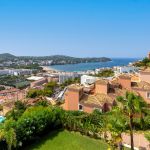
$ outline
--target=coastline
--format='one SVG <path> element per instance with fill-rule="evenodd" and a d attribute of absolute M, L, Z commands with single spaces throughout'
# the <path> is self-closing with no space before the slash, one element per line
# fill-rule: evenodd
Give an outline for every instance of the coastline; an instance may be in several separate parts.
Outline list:
<path fill-rule="evenodd" d="M 139 60 L 138 58 L 128 58 L 124 59 L 120 58 L 113 58 L 115 59 L 111 59 L 113 60 L 109 62 L 102 62 L 86 63 L 70 64 L 59 65 L 47 66 L 40 66 L 44 69 L 42 70 L 53 73 L 64 72 L 84 72 L 91 71 L 96 69 L 105 68 L 112 68 L 118 66 L 124 66 L 129 65 L 129 64 Z"/>
<path fill-rule="evenodd" d="M 60 71 L 49 66 L 39 66 L 42 67 L 43 71 L 48 71 L 56 72 Z"/>
<path fill-rule="evenodd" d="M 71 64 L 61 65 L 55 65 L 51 66 L 53 67 L 52 69 L 50 65 L 50 67 L 53 71 L 54 70 L 65 72 L 80 72 L 84 71 L 93 70 L 101 68 L 109 68 L 107 67 L 111 68 L 117 66 L 125 66 L 130 64 L 128 63 L 132 63 L 139 60 L 138 58 L 128 58 L 124 59 L 120 58 L 113 58 L 115 59 L 111 59 L 113 60 L 109 62 L 102 62 L 86 63 Z"/>

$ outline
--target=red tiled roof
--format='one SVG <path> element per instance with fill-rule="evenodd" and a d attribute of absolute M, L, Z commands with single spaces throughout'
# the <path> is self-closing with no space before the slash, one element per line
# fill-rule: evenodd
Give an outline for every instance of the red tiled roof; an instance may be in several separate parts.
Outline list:
<path fill-rule="evenodd" d="M 4 94 L 13 92 L 17 92 L 21 90 L 14 88 L 10 89 L 0 91 L 0 94 Z"/>
<path fill-rule="evenodd" d="M 104 79 L 99 79 L 101 80 L 97 80 L 96 83 L 97 84 L 108 84 L 110 82 L 108 80 Z"/>
<path fill-rule="evenodd" d="M 81 104 L 92 107 L 103 107 L 104 104 L 107 103 L 112 105 L 114 101 L 114 99 L 108 95 L 104 94 L 100 94 L 88 95 L 84 94 L 81 99 L 80 101 L 80 105 Z"/>

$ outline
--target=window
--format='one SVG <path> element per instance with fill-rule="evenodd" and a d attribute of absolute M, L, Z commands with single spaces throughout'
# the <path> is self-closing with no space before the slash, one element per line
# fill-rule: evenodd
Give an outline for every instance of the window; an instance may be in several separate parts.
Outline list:
<path fill-rule="evenodd" d="M 147 98 L 149 98 L 150 100 L 150 92 L 147 92 Z"/>
<path fill-rule="evenodd" d="M 79 110 L 82 111 L 83 111 L 83 107 L 80 103 L 79 105 Z"/>

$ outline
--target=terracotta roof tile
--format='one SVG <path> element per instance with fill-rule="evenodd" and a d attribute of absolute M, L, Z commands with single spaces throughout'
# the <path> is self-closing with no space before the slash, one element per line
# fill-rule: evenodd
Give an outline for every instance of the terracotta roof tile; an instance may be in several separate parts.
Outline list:
<path fill-rule="evenodd" d="M 137 85 L 132 86 L 132 88 L 136 88 L 146 90 L 150 90 L 150 83 L 144 82 L 146 81 L 142 81 L 136 84 Z"/>
<path fill-rule="evenodd" d="M 83 88 L 83 86 L 75 84 L 71 84 L 73 85 L 68 86 L 68 90 L 82 90 Z"/>
<path fill-rule="evenodd" d="M 114 100 L 113 98 L 105 94 L 100 94 L 88 95 L 84 94 L 80 101 L 81 104 L 91 106 L 92 107 L 93 106 L 97 107 L 95 106 L 100 107 L 102 107 L 105 103 L 109 103 L 112 104 Z"/>
<path fill-rule="evenodd" d="M 101 80 L 97 80 L 96 83 L 97 84 L 108 84 L 110 82 L 108 80 L 104 79 L 99 79 Z"/>

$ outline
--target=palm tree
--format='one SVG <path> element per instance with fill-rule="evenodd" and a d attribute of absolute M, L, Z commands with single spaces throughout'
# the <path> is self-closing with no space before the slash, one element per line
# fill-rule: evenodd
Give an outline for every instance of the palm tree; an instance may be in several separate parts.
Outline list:
<path fill-rule="evenodd" d="M 5 139 L 5 140 L 7 144 L 8 150 L 11 150 L 13 146 L 15 149 L 17 141 L 16 136 L 16 134 L 14 128 L 13 128 L 15 124 L 14 125 L 14 120 L 10 119 L 5 121 L 3 126 L 0 130 L 0 140 Z"/>
<path fill-rule="evenodd" d="M 150 144 L 150 131 L 149 131 L 145 133 L 145 137 L 148 141 Z M 150 145 L 149 143 L 149 147 L 150 149 Z"/>
<path fill-rule="evenodd" d="M 141 97 L 131 92 L 126 92 L 126 93 L 125 97 L 119 96 L 121 97 L 117 97 L 117 101 L 121 103 L 122 105 L 121 104 L 121 109 L 122 109 L 124 114 L 129 118 L 129 126 L 130 130 L 131 146 L 131 150 L 134 150 L 134 146 L 133 133 L 133 120 L 135 116 L 136 114 L 136 116 L 140 116 L 142 122 L 143 118 L 142 120 L 143 114 L 142 114 L 144 107 L 145 109 L 146 104 L 145 103 Z"/>
<path fill-rule="evenodd" d="M 115 145 L 118 145 L 119 150 L 122 150 L 123 149 L 122 140 L 122 133 L 125 131 L 126 127 L 126 119 L 122 114 L 122 110 L 118 107 L 115 108 L 114 107 L 112 111 L 108 113 L 108 122 L 107 127 L 108 125 L 108 130 L 110 131 L 112 139 L 111 143 Z"/>
<path fill-rule="evenodd" d="M 9 129 L 11 130 L 5 131 L 5 135 L 4 136 L 6 140 L 6 142 L 8 146 L 8 150 L 11 150 L 13 148 L 11 147 L 16 147 L 16 142 L 17 142 L 16 138 L 16 134 L 13 128 Z"/>

